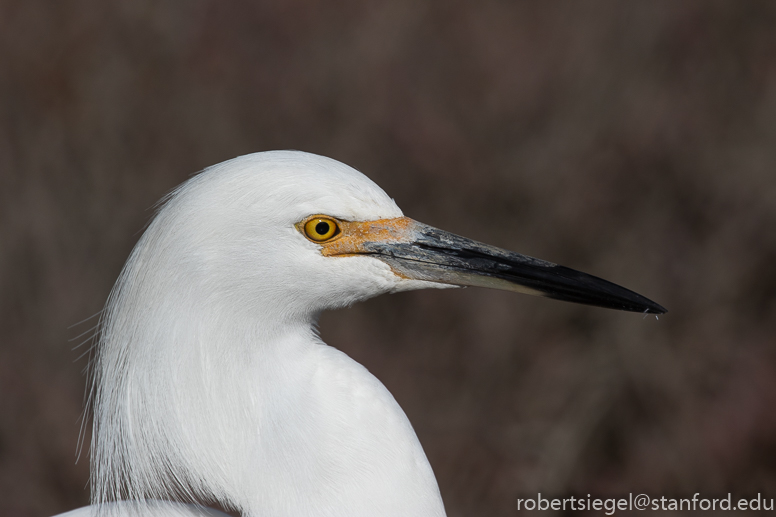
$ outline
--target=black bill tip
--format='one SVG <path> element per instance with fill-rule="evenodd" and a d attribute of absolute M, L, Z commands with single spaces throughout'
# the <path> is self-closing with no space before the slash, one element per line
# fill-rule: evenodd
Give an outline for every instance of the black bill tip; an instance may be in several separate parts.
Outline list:
<path fill-rule="evenodd" d="M 555 265 L 550 267 L 535 269 L 523 278 L 523 282 L 528 284 L 548 298 L 626 311 L 650 314 L 664 314 L 668 311 L 659 304 L 633 291 L 603 279 L 563 266 Z"/>

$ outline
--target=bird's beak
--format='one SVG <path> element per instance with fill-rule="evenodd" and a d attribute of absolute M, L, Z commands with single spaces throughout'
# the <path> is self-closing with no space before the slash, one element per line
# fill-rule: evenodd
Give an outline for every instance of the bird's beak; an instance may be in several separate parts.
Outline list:
<path fill-rule="evenodd" d="M 462 286 L 479 286 L 543 296 L 566 301 L 634 312 L 661 314 L 667 311 L 662 306 L 632 291 L 600 278 L 565 267 L 478 242 L 403 217 L 401 218 L 362 222 L 341 221 L 342 236 L 324 247 L 322 253 L 327 256 L 358 255 L 370 255 L 388 264 L 396 274 L 406 278 Z"/>

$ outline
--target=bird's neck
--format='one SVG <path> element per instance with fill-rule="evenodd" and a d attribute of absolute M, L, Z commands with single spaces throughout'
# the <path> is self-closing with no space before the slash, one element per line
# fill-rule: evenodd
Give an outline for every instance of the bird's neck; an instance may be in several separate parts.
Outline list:
<path fill-rule="evenodd" d="M 254 516 L 359 515 L 444 515 L 435 478 L 418 441 L 404 413 L 384 386 L 362 366 L 319 340 L 314 334 L 312 317 L 285 321 L 283 327 L 267 328 L 242 318 L 198 324 L 189 314 L 186 325 L 154 326 L 155 315 L 149 315 L 145 326 L 122 333 L 121 322 L 108 319 L 98 361 L 93 462 L 93 489 L 96 502 L 122 498 L 176 498 L 213 501 Z"/>

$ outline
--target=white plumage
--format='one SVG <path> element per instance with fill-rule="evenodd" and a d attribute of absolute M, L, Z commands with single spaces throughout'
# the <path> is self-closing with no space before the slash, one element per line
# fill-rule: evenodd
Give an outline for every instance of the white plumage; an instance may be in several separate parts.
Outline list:
<path fill-rule="evenodd" d="M 384 293 L 454 284 L 490 286 L 524 291 L 631 310 L 657 310 L 639 298 L 626 307 L 622 292 L 616 302 L 573 298 L 567 291 L 550 289 L 579 278 L 546 281 L 527 278 L 523 270 L 572 271 L 469 241 L 406 219 L 391 198 L 361 173 L 336 161 L 311 154 L 285 151 L 246 155 L 205 170 L 171 193 L 134 249 L 111 294 L 103 316 L 94 366 L 92 472 L 93 505 L 70 515 L 93 515 L 97 508 L 117 514 L 194 515 L 205 510 L 183 505 L 105 504 L 118 500 L 170 500 L 214 502 L 249 516 L 443 516 L 445 512 L 434 475 L 408 419 L 386 388 L 360 364 L 322 342 L 314 330 L 318 314 Z M 318 241 L 303 224 L 316 214 L 337 227 L 334 238 Z M 482 261 L 485 253 L 498 267 Z"/>

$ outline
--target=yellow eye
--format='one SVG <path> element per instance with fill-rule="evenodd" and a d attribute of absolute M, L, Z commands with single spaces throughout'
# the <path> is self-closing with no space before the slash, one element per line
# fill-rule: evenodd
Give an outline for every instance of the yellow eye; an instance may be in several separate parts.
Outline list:
<path fill-rule="evenodd" d="M 321 242 L 329 240 L 340 233 L 339 227 L 336 221 L 330 218 L 324 217 L 315 217 L 304 223 L 304 234 L 310 239 L 316 242 Z"/>

